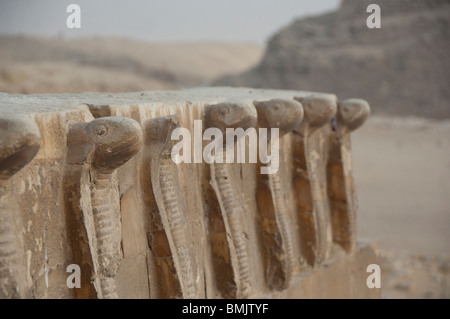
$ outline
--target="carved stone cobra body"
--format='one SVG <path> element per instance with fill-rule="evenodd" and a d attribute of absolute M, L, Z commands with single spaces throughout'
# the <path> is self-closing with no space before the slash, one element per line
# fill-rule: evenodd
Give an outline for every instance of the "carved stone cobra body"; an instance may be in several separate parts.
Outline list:
<path fill-rule="evenodd" d="M 338 108 L 335 131 L 330 136 L 330 152 L 327 169 L 328 189 L 332 214 L 333 241 L 339 244 L 346 252 L 350 253 L 354 251 L 356 247 L 356 219 L 357 205 L 356 192 L 353 177 L 352 169 L 351 146 L 350 133 L 360 127 L 367 119 L 370 113 L 370 106 L 366 101 L 358 99 L 350 99 L 339 103 Z"/>
<path fill-rule="evenodd" d="M 215 263 L 216 281 L 220 283 L 219 288 L 225 297 L 233 298 L 243 298 L 249 295 L 250 289 L 250 267 L 248 246 L 242 219 L 245 213 L 244 203 L 241 197 L 242 192 L 238 183 L 233 180 L 228 164 L 215 162 L 210 167 L 209 177 L 212 190 L 206 186 L 208 194 L 205 198 L 208 216 L 210 227 L 210 237 Z M 239 128 L 246 129 L 252 127 L 256 124 L 257 113 L 252 104 L 221 103 L 214 105 L 207 106 L 205 110 L 205 120 L 207 128 L 218 128 L 225 136 L 226 128 Z M 222 157 L 226 154 L 225 143 L 223 147 L 215 157 Z M 221 218 L 216 210 L 216 206 L 220 206 Z"/>
<path fill-rule="evenodd" d="M 116 185 L 112 181 L 112 175 L 114 171 L 125 163 L 137 153 L 142 145 L 143 137 L 140 125 L 132 119 L 120 117 L 103 117 L 87 123 L 79 123 L 71 128 L 68 139 L 77 143 L 77 147 L 70 152 L 67 159 L 73 162 L 84 161 L 90 164 L 90 178 L 91 182 L 90 189 L 91 196 L 92 216 L 85 216 L 85 218 L 92 218 L 94 227 L 93 232 L 87 231 L 90 240 L 96 279 L 95 283 L 98 298 L 109 299 L 118 297 L 115 282 L 115 276 L 122 257 L 120 244 L 121 240 L 120 205 L 118 201 Z"/>
<path fill-rule="evenodd" d="M 279 171 L 272 174 L 261 174 L 258 166 L 257 173 L 257 179 L 256 200 L 258 208 L 261 227 L 264 243 L 263 242 L 264 249 L 266 281 L 270 287 L 280 290 L 287 287 L 293 275 L 295 264 L 295 260 L 291 224 L 285 196 Z M 278 100 L 280 99 L 263 102 L 254 102 L 258 113 L 258 123 L 260 128 L 265 128 L 270 129 L 275 128 L 279 129 L 279 137 L 288 133 L 300 125 L 303 117 L 303 109 L 300 102 L 292 100 Z M 272 160 L 278 160 L 279 156 L 272 156 Z M 270 138 L 267 142 L 269 149 L 270 143 Z M 276 150 L 269 150 L 272 154 Z"/>
<path fill-rule="evenodd" d="M 337 110 L 336 97 L 328 95 L 316 94 L 303 98 L 296 98 L 302 103 L 305 115 L 300 129 L 295 131 L 293 135 L 294 165 L 294 174 L 293 181 L 297 202 L 297 209 L 299 217 L 302 252 L 307 262 L 312 266 L 322 263 L 327 257 L 331 249 L 332 239 L 330 216 L 330 211 L 326 191 L 326 179 L 324 158 L 327 132 L 321 132 L 322 128 L 331 121 Z"/>
<path fill-rule="evenodd" d="M 153 212 L 152 221 L 158 220 L 157 224 L 162 224 L 162 229 L 155 230 L 154 234 L 161 232 L 165 233 L 150 240 L 150 244 L 157 258 L 170 258 L 174 267 L 168 267 L 168 271 L 172 272 L 177 276 L 166 282 L 160 281 L 161 297 L 165 298 L 176 297 L 182 297 L 186 299 L 196 298 L 198 289 L 199 273 L 191 230 L 189 226 L 186 205 L 181 190 L 177 166 L 171 158 L 171 150 L 175 143 L 171 139 L 171 134 L 179 125 L 178 115 L 150 119 L 146 124 L 146 138 L 149 149 L 151 182 L 154 201 L 156 202 L 157 210 Z M 177 280 L 181 290 L 181 296 L 176 292 L 178 287 L 163 287 L 171 284 L 171 280 Z M 167 240 L 169 250 L 161 253 L 162 249 L 156 246 Z M 162 279 L 166 276 L 163 267 L 167 267 L 167 265 L 159 265 L 158 270 Z"/>
<path fill-rule="evenodd" d="M 20 217 L 14 215 L 18 213 L 15 208 L 6 204 L 5 199 L 7 195 L 7 186 L 8 180 L 34 158 L 40 147 L 40 134 L 36 124 L 33 121 L 20 118 L 8 117 L 4 117 L 0 119 L 0 298 L 16 298 L 25 297 L 24 285 L 25 275 L 19 272 L 21 271 L 20 263 L 23 253 L 23 249 L 21 248 L 17 237 L 21 232 L 15 230 L 14 223 L 14 219 Z"/>

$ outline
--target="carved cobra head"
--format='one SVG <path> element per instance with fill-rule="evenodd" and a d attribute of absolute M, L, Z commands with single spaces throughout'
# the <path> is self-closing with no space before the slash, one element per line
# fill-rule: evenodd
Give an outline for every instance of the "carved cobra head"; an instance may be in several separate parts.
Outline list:
<path fill-rule="evenodd" d="M 218 103 L 220 104 L 210 105 L 205 108 L 205 121 L 207 127 L 214 127 L 218 128 L 223 132 L 225 132 L 226 128 L 239 128 L 246 129 L 252 127 L 256 125 L 257 117 L 257 113 L 255 108 L 252 104 L 240 103 Z"/>
<path fill-rule="evenodd" d="M 147 120 L 145 124 L 145 143 L 147 147 L 153 151 L 158 152 L 164 151 L 170 153 L 170 149 L 177 141 L 172 140 L 171 137 L 173 131 L 180 126 L 179 122 L 180 122 L 179 116 L 176 114 L 171 115 L 159 117 Z"/>
<path fill-rule="evenodd" d="M 300 98 L 294 98 L 298 101 L 302 103 L 304 110 L 305 115 L 304 120 L 301 126 L 303 127 L 307 126 L 314 130 L 321 127 L 332 120 L 336 113 L 337 109 L 337 99 L 335 95 L 315 93 L 306 97 Z"/>
<path fill-rule="evenodd" d="M 260 127 L 269 128 L 280 128 L 280 136 L 293 130 L 299 126 L 303 118 L 303 108 L 301 103 L 295 100 L 279 99 L 272 99 L 274 100 L 260 102 L 256 101 L 254 102 L 258 115 L 258 122 Z"/>
<path fill-rule="evenodd" d="M 143 142 L 143 134 L 139 123 L 132 119 L 123 117 L 102 117 L 87 123 L 86 129 L 89 140 L 95 144 L 95 149 L 93 162 L 96 167 L 103 169 L 115 169 L 121 166 L 138 152 Z"/>
<path fill-rule="evenodd" d="M 33 159 L 40 147 L 41 138 L 39 130 L 35 122 L 30 119 L 14 117 L 0 117 L 0 182 L 5 181 L 15 174 Z"/>
<path fill-rule="evenodd" d="M 355 130 L 364 124 L 370 114 L 371 110 L 369 104 L 365 100 L 359 99 L 349 99 L 339 103 L 338 112 L 338 120 L 341 120 L 344 125 L 351 131 Z"/>

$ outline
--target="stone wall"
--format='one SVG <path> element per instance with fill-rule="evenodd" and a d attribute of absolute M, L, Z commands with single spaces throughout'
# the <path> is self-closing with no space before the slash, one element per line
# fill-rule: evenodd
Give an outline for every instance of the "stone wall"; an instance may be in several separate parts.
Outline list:
<path fill-rule="evenodd" d="M 366 285 L 366 266 L 377 262 L 377 248 L 372 244 L 356 243 L 355 223 L 357 203 L 352 174 L 350 132 L 362 125 L 371 110 L 364 100 L 338 101 L 335 95 L 296 91 L 217 88 L 113 94 L 47 95 L 0 95 L 0 297 L 5 298 L 272 298 L 379 297 L 379 289 L 368 289 Z M 194 135 L 194 120 L 203 120 L 199 135 L 207 128 L 278 128 L 280 136 L 279 171 L 273 174 L 259 174 L 265 163 L 185 163 L 175 164 L 170 156 L 175 143 L 170 137 L 176 128 L 187 128 Z M 67 267 L 74 264 L 81 267 L 81 288 L 69 289 Z"/>

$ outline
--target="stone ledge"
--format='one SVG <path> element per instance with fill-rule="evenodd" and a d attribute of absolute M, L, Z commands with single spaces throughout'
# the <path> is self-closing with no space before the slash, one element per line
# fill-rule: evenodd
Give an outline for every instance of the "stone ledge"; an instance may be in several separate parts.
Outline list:
<path fill-rule="evenodd" d="M 0 95 L 0 217 L 4 222 L 0 227 L 0 261 L 3 268 L 0 279 L 0 296 L 10 298 L 245 298 L 253 296 L 300 298 L 336 296 L 355 297 L 361 290 L 357 281 L 358 275 L 337 276 L 337 272 L 363 267 L 360 259 L 375 260 L 366 249 L 356 248 L 356 196 L 352 173 L 350 133 L 364 122 L 370 111 L 368 104 L 361 100 L 338 101 L 336 95 L 300 91 L 262 90 L 243 88 L 201 88 L 178 91 L 143 92 L 118 94 Z M 205 127 L 280 128 L 279 170 L 271 175 L 260 174 L 261 163 L 207 164 L 175 164 L 169 155 L 174 143 L 170 137 L 175 128 L 185 128 L 194 133 L 194 120 L 203 120 Z M 71 289 L 66 286 L 67 268 L 71 263 L 81 267 L 81 289 Z M 329 281 L 333 289 L 324 289 Z"/>

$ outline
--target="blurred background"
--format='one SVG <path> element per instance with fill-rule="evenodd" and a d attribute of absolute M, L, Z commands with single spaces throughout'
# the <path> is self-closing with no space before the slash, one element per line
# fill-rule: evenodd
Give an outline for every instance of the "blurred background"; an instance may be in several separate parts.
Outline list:
<path fill-rule="evenodd" d="M 368 99 L 374 114 L 365 126 L 353 134 L 354 171 L 359 198 L 358 237 L 380 240 L 381 249 L 382 283 L 383 296 L 387 298 L 450 298 L 450 32 L 450 0 L 325 0 L 317 1 L 295 0 L 131 0 L 127 1 L 109 0 L 0 0 L 0 92 L 29 94 L 36 93 L 78 93 L 87 91 L 108 92 L 175 89 L 198 86 L 242 86 L 263 88 L 294 89 L 336 93 L 341 99 L 356 97 Z M 367 5 L 375 3 L 381 6 L 381 29 L 367 29 Z M 81 29 L 68 29 L 66 8 L 72 2 L 81 7 Z"/>

